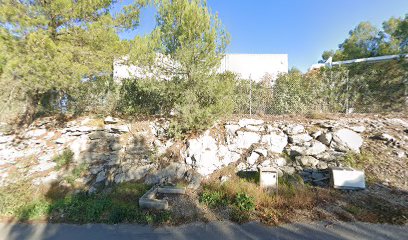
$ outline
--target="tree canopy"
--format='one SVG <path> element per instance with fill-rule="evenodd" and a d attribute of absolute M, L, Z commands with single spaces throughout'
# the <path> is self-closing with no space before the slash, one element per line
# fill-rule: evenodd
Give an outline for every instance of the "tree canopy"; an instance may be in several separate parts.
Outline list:
<path fill-rule="evenodd" d="M 233 111 L 233 102 L 231 96 L 234 89 L 233 80 L 229 75 L 219 75 L 217 70 L 228 42 L 228 36 L 217 15 L 212 13 L 205 0 L 139 0 L 125 7 L 117 14 L 112 14 L 111 7 L 118 1 L 112 0 L 52 0 L 3 0 L 0 6 L 0 50 L 5 53 L 0 56 L 0 82 L 7 90 L 2 92 L 0 97 L 3 102 L 13 98 L 25 99 L 29 111 L 27 115 L 32 115 L 42 98 L 53 91 L 67 93 L 85 106 L 95 99 L 95 104 L 106 102 L 112 83 L 109 79 L 112 73 L 114 60 L 122 60 L 126 63 L 139 66 L 148 71 L 155 70 L 142 79 L 129 79 L 119 86 L 116 108 L 123 113 L 160 113 L 165 114 L 176 113 L 174 119 L 174 132 L 179 133 L 206 128 L 217 116 Z M 120 40 L 118 32 L 138 27 L 141 9 L 149 5 L 156 8 L 156 26 L 152 32 L 144 36 L 137 36 L 131 40 Z M 89 96 L 96 90 L 100 92 Z"/>
<path fill-rule="evenodd" d="M 111 75 L 113 59 L 123 54 L 124 47 L 119 38 L 117 32 L 123 30 L 136 27 L 139 22 L 140 8 L 147 4 L 146 1 L 137 1 L 133 4 L 125 7 L 123 11 L 113 16 L 109 10 L 116 1 L 112 0 L 96 0 L 92 1 L 82 0 L 2 0 L 0 7 L 0 48 L 3 54 L 0 58 L 0 79 L 2 88 L 7 89 L 1 93 L 9 96 L 5 98 L 24 98 L 36 105 L 41 95 L 50 90 L 69 91 L 77 87 L 83 79 L 105 74 Z"/>
<path fill-rule="evenodd" d="M 322 55 L 323 62 L 332 56 L 334 61 L 348 60 L 352 59 L 378 56 L 394 54 L 406 53 L 408 49 L 408 14 L 403 18 L 397 18 L 393 17 L 383 22 L 382 29 L 378 29 L 369 22 L 361 22 L 359 25 L 349 32 L 349 37 L 340 44 L 338 49 L 334 51 L 335 50 L 324 51 Z"/>

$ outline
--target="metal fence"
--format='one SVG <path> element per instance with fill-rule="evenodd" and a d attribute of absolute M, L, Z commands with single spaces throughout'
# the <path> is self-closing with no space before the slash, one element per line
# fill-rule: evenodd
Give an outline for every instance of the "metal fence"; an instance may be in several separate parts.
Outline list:
<path fill-rule="evenodd" d="M 236 91 L 236 106 L 235 113 L 242 114 L 272 115 L 279 114 L 334 113 L 354 113 L 408 112 L 408 72 L 406 62 L 398 62 L 393 65 L 381 64 L 361 66 L 357 69 L 341 68 L 326 69 L 308 73 L 303 75 L 291 73 L 279 77 L 276 81 L 271 84 L 267 82 L 256 83 L 250 80 L 244 80 L 238 84 Z"/>

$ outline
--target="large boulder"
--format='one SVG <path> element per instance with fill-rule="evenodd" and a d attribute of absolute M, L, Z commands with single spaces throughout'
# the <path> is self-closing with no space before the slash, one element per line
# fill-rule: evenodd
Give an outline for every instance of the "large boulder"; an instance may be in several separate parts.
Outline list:
<path fill-rule="evenodd" d="M 311 156 L 299 156 L 297 157 L 296 158 L 297 162 L 303 166 L 304 167 L 310 167 L 315 168 L 318 163 L 319 165 L 319 160 Z"/>
<path fill-rule="evenodd" d="M 348 128 L 358 133 L 361 133 L 365 131 L 367 129 L 363 126 L 351 126 Z"/>
<path fill-rule="evenodd" d="M 297 146 L 291 146 L 287 151 L 291 157 L 302 156 L 300 155 L 305 155 L 306 148 L 305 147 Z"/>
<path fill-rule="evenodd" d="M 189 168 L 186 164 L 182 163 L 174 162 L 169 165 L 163 169 L 161 169 L 156 172 L 150 174 L 146 177 L 145 182 L 147 184 L 156 184 L 161 183 L 172 182 L 183 179 L 187 174 L 187 172 Z"/>
<path fill-rule="evenodd" d="M 192 139 L 188 141 L 188 147 L 186 151 L 186 156 L 185 160 L 186 164 L 192 166 L 201 176 L 206 176 L 212 173 L 220 168 L 229 164 L 235 162 L 240 159 L 241 155 L 239 153 L 232 151 L 226 146 L 217 144 L 217 142 L 207 131 L 204 135 L 196 139 Z M 251 134 L 244 134 L 243 136 L 249 136 L 246 140 L 244 137 L 241 140 L 238 133 L 238 140 L 236 145 L 240 147 L 244 147 L 249 148 L 254 142 L 258 142 L 259 137 L 254 139 Z"/>
<path fill-rule="evenodd" d="M 299 124 L 292 124 L 294 125 L 289 125 L 285 130 L 285 132 L 289 135 L 294 135 L 303 133 L 305 130 L 304 126 Z"/>
<path fill-rule="evenodd" d="M 206 176 L 212 173 L 218 169 L 222 164 L 219 160 L 216 152 L 206 150 L 202 152 L 203 153 L 193 155 L 192 158 L 192 164 L 193 168 L 195 168 L 198 173 L 204 176 Z"/>
<path fill-rule="evenodd" d="M 206 151 L 209 151 L 214 152 L 215 155 L 218 148 L 217 143 L 215 139 L 211 136 L 209 135 L 209 131 L 205 133 L 200 137 L 196 139 L 192 139 L 188 140 L 187 145 L 187 156 L 193 156 L 198 155 Z"/>
<path fill-rule="evenodd" d="M 109 116 L 105 118 L 104 121 L 105 124 L 116 124 L 118 121 L 119 120 L 110 116 Z"/>
<path fill-rule="evenodd" d="M 333 137 L 332 133 L 323 133 L 325 134 L 321 134 L 317 139 L 324 144 L 328 146 L 329 146 L 331 142 Z"/>
<path fill-rule="evenodd" d="M 255 125 L 257 126 L 251 125 L 247 125 L 246 128 L 248 131 L 256 132 L 260 132 L 264 130 L 265 130 L 264 126 L 260 125 Z"/>
<path fill-rule="evenodd" d="M 47 133 L 47 130 L 45 129 L 34 129 L 32 130 L 31 130 L 27 132 L 26 131 L 25 137 L 27 138 L 38 137 L 43 135 Z"/>
<path fill-rule="evenodd" d="M 325 145 L 318 141 L 314 140 L 312 140 L 310 145 L 311 146 L 307 147 L 303 153 L 305 154 L 303 155 L 312 155 L 314 156 L 324 152 L 327 149 Z"/>
<path fill-rule="evenodd" d="M 263 120 L 253 119 L 240 119 L 238 123 L 240 127 L 245 127 L 249 125 L 261 125 L 265 122 Z"/>
<path fill-rule="evenodd" d="M 345 128 L 337 130 L 333 134 L 333 139 L 331 145 L 331 147 L 339 151 L 345 152 L 350 151 L 358 153 L 360 152 L 360 148 L 363 144 L 363 140 L 361 136 L 357 133 L 351 130 Z"/>
<path fill-rule="evenodd" d="M 236 131 L 240 129 L 241 127 L 239 125 L 233 124 L 228 124 L 230 125 L 225 125 L 225 129 L 228 135 L 233 136 L 237 135 L 236 134 Z"/>
<path fill-rule="evenodd" d="M 285 158 L 281 157 L 278 157 L 280 158 L 277 158 L 273 160 L 275 162 L 273 163 L 277 165 L 275 166 L 281 167 L 285 166 L 287 164 L 287 160 Z"/>
<path fill-rule="evenodd" d="M 298 134 L 290 136 L 289 137 L 289 142 L 295 144 L 303 144 L 303 143 L 311 141 L 313 139 L 309 134 L 303 133 L 305 134 Z"/>
<path fill-rule="evenodd" d="M 73 140 L 68 146 L 70 150 L 74 153 L 74 160 L 78 162 L 82 161 L 82 153 L 88 151 L 90 146 L 89 145 L 89 140 L 87 136 L 85 135 L 81 135 Z"/>
<path fill-rule="evenodd" d="M 255 152 L 259 154 L 264 157 L 267 157 L 268 153 L 267 149 L 261 148 L 258 148 L 254 149 L 254 153 Z"/>
<path fill-rule="evenodd" d="M 320 154 L 316 155 L 316 159 L 317 158 L 320 160 L 328 162 L 332 162 L 334 161 L 341 160 L 345 155 L 345 153 L 341 152 L 333 151 L 335 150 L 329 150 L 331 151 L 324 152 Z"/>
<path fill-rule="evenodd" d="M 323 153 L 327 148 L 325 145 L 316 140 L 312 140 L 309 146 L 297 146 L 295 145 L 290 147 L 288 150 L 289 155 L 293 157 L 298 156 L 304 156 L 309 155 L 314 156 Z"/>
<path fill-rule="evenodd" d="M 241 156 L 239 153 L 232 151 L 229 150 L 228 147 L 225 146 L 220 144 L 218 152 L 219 160 L 221 161 L 222 165 L 228 165 L 231 163 L 238 161 L 241 157 Z"/>
<path fill-rule="evenodd" d="M 136 181 L 141 179 L 145 177 L 155 166 L 154 164 L 148 164 L 150 165 L 138 166 L 134 166 L 128 169 L 122 173 L 117 174 L 115 177 L 114 181 L 117 183 L 125 182 L 130 181 Z"/>
<path fill-rule="evenodd" d="M 263 136 L 261 141 L 262 143 L 266 143 L 268 147 L 268 150 L 274 153 L 281 153 L 288 143 L 288 139 L 287 135 L 280 131 L 277 131 L 273 132 L 269 133 L 271 134 L 265 135 Z"/>
<path fill-rule="evenodd" d="M 251 166 L 255 164 L 256 163 L 260 156 L 258 153 L 254 152 L 252 152 L 250 156 L 247 159 L 247 163 Z"/>
<path fill-rule="evenodd" d="M 207 131 L 204 135 L 199 138 L 189 140 L 188 142 L 186 163 L 189 163 L 190 161 L 187 161 L 187 159 L 191 159 L 191 166 L 196 168 L 198 172 L 204 176 L 210 174 L 217 169 L 221 162 L 220 162 L 217 154 L 218 152 L 218 147 L 214 138 L 210 136 Z"/>
<path fill-rule="evenodd" d="M 238 135 L 237 138 L 236 143 L 238 148 L 245 149 L 247 149 L 253 145 L 251 144 L 259 143 L 261 137 L 258 133 L 254 132 L 248 132 L 238 131 L 237 134 Z"/>

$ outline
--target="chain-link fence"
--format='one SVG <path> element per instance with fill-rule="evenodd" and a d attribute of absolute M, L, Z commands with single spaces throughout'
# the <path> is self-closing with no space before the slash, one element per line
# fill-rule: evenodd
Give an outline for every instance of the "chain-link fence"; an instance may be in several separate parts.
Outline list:
<path fill-rule="evenodd" d="M 232 90 L 222 92 L 223 96 L 210 94 L 204 91 L 194 96 L 195 101 L 194 105 L 189 106 L 189 113 L 194 112 L 198 106 L 218 105 L 203 113 L 205 117 L 217 111 L 229 114 L 233 105 L 235 114 L 273 115 L 282 114 L 337 113 L 349 113 L 354 112 L 363 113 L 403 112 L 408 113 L 408 60 L 369 64 L 361 64 L 345 67 L 324 68 L 303 74 L 294 70 L 275 79 L 266 78 L 259 82 L 247 80 L 237 80 L 232 74 L 224 77 L 230 84 L 218 85 Z M 177 104 L 178 97 L 186 93 L 176 82 L 145 81 L 139 80 L 124 82 L 119 86 L 115 85 L 111 78 L 107 77 L 84 82 L 81 87 L 69 95 L 63 92 L 54 91 L 44 94 L 39 104 L 37 112 L 46 114 L 63 113 L 69 112 L 80 113 L 90 112 L 100 114 L 110 114 L 116 112 L 124 115 L 147 114 L 156 114 L 171 115 Z M 191 104 L 187 100 L 184 105 Z M 234 99 L 235 104 L 231 103 Z"/>
<path fill-rule="evenodd" d="M 368 64 L 361 64 L 357 66 L 320 69 L 306 74 L 295 72 L 279 76 L 275 81 L 263 81 L 258 83 L 248 80 L 239 81 L 236 91 L 236 106 L 235 113 L 244 114 L 288 114 L 325 113 L 355 113 L 408 112 L 408 63 L 404 60 L 384 63 Z"/>

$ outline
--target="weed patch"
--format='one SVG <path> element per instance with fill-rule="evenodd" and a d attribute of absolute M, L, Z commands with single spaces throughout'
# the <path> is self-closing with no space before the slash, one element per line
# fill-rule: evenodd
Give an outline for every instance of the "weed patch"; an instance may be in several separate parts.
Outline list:
<path fill-rule="evenodd" d="M 359 168 L 363 169 L 366 164 L 372 163 L 375 161 L 375 157 L 372 153 L 368 152 L 363 152 L 359 154 L 357 153 L 349 152 L 344 156 L 343 161 L 349 166 L 355 168 Z"/>
<path fill-rule="evenodd" d="M 204 190 L 204 191 L 201 195 L 199 200 L 203 203 L 212 208 L 219 207 L 217 206 L 223 205 L 228 203 L 228 201 L 226 198 L 225 194 L 221 191 Z"/>
<path fill-rule="evenodd" d="M 236 175 L 231 177 L 228 181 L 220 185 L 217 181 L 210 181 L 205 183 L 204 189 L 200 195 L 200 202 L 212 208 L 226 208 L 230 219 L 237 222 L 243 222 L 256 219 L 268 224 L 277 224 L 281 222 L 288 222 L 290 214 L 299 209 L 313 209 L 316 205 L 319 199 L 331 200 L 327 193 L 302 184 L 300 177 L 290 176 L 284 176 L 280 178 L 279 190 L 277 194 L 272 194 L 260 188 L 254 179 L 242 178 Z"/>
<path fill-rule="evenodd" d="M 74 167 L 69 175 L 65 177 L 65 180 L 72 185 L 74 185 L 75 181 L 76 180 L 82 176 L 86 171 L 89 167 L 90 166 L 86 163 L 82 163 Z"/>
<path fill-rule="evenodd" d="M 60 190 L 56 185 L 57 190 L 53 189 L 46 192 L 41 192 L 26 183 L 21 183 L 12 187 L 0 189 L 0 216 L 14 219 L 19 221 L 38 220 L 46 220 L 50 222 L 60 222 L 84 224 L 85 223 L 130 223 L 157 224 L 169 222 L 172 218 L 170 213 L 166 211 L 149 211 L 140 209 L 138 205 L 138 199 L 150 188 L 147 185 L 135 183 L 125 183 L 117 185 L 110 192 L 102 192 L 90 195 L 85 192 L 74 193 L 73 191 Z"/>
<path fill-rule="evenodd" d="M 235 199 L 235 204 L 237 208 L 241 211 L 247 211 L 249 212 L 254 210 L 255 206 L 254 202 L 254 198 L 250 196 L 243 192 L 239 193 L 238 193 Z"/>
<path fill-rule="evenodd" d="M 72 162 L 74 154 L 71 150 L 67 149 L 65 149 L 61 154 L 55 157 L 54 157 L 53 161 L 57 164 L 56 167 L 58 169 L 62 169 L 60 168 L 66 167 Z"/>

